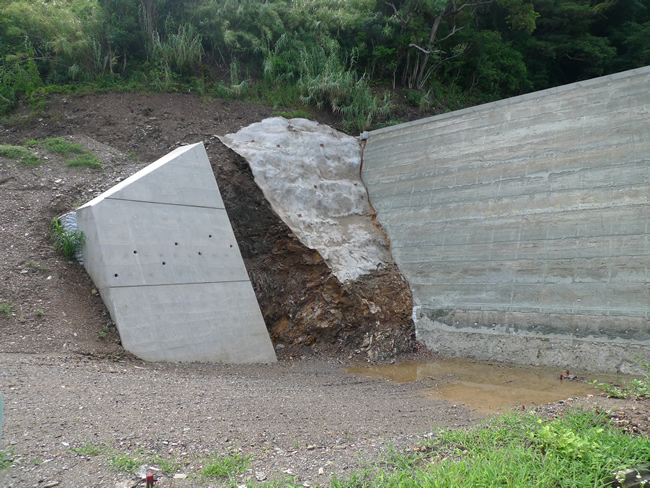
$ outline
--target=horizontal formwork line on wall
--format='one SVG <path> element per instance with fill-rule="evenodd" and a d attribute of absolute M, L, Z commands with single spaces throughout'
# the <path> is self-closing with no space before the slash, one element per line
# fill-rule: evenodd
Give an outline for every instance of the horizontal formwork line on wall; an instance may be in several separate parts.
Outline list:
<path fill-rule="evenodd" d="M 380 169 L 364 163 L 363 180 L 371 188 L 377 185 L 415 181 L 420 181 L 424 178 L 430 178 L 434 181 L 457 178 L 463 181 L 467 179 L 476 181 L 487 170 L 487 180 L 491 174 L 498 173 L 507 177 L 541 173 L 550 175 L 591 168 L 608 167 L 624 167 L 628 164 L 642 163 L 647 165 L 650 161 L 650 136 L 647 143 L 635 145 L 623 144 L 615 148 L 601 143 L 591 147 L 559 151 L 551 148 L 540 148 L 534 155 L 511 152 L 500 155 L 484 153 L 477 149 L 473 155 L 464 154 L 463 159 L 445 157 L 432 153 L 423 153 L 418 159 L 409 159 L 407 163 Z M 469 179 L 464 173 L 469 173 Z"/>
<path fill-rule="evenodd" d="M 496 198 L 506 198 L 572 191 L 590 192 L 595 193 L 601 190 L 612 189 L 625 189 L 637 187 L 650 187 L 650 183 L 645 181 L 650 172 L 648 168 L 650 161 L 641 161 L 634 163 L 612 165 L 574 170 L 559 171 L 545 174 L 541 172 L 518 176 L 503 176 L 499 170 L 495 170 L 494 174 L 488 169 L 481 172 L 485 179 L 480 180 L 469 171 L 465 171 L 456 178 L 452 175 L 440 178 L 425 178 L 389 183 L 372 185 L 369 190 L 373 199 L 404 197 L 411 199 L 408 206 L 415 207 L 422 205 L 435 205 L 475 201 L 487 201 Z"/>
<path fill-rule="evenodd" d="M 517 134 L 499 134 L 491 138 L 481 135 L 473 136 L 467 133 L 442 139 L 431 134 L 422 142 L 414 141 L 375 148 L 368 144 L 364 153 L 364 172 L 371 168 L 373 173 L 380 173 L 410 166 L 435 163 L 437 167 L 446 167 L 453 168 L 468 161 L 480 164 L 484 161 L 493 162 L 505 162 L 513 160 L 534 160 L 541 156 L 545 159 L 555 159 L 559 156 L 567 156 L 586 153 L 597 154 L 606 150 L 611 154 L 637 152 L 637 159 L 645 154 L 639 152 L 650 145 L 650 111 L 646 123 L 635 120 L 628 121 L 615 128 L 604 126 L 601 131 L 570 131 L 549 133 L 542 137 L 523 129 Z"/>
<path fill-rule="evenodd" d="M 410 207 L 407 198 L 386 208 L 380 203 L 375 204 L 375 209 L 383 225 L 398 223 L 407 218 L 412 219 L 414 223 L 428 225 L 454 221 L 471 221 L 486 219 L 498 220 L 503 218 L 526 217 L 532 222 L 538 216 L 553 214 L 564 217 L 576 213 L 598 210 L 602 211 L 605 219 L 609 215 L 617 215 L 624 209 L 628 209 L 629 213 L 646 212 L 649 206 L 644 200 L 643 194 L 649 190 L 645 187 L 632 189 L 631 193 L 619 189 L 600 193 L 593 199 L 578 194 L 581 192 L 567 191 L 560 195 L 550 194 L 540 194 L 537 198 L 524 196 L 510 199 L 495 199 L 491 201 L 475 202 L 460 202 L 447 205 Z"/>

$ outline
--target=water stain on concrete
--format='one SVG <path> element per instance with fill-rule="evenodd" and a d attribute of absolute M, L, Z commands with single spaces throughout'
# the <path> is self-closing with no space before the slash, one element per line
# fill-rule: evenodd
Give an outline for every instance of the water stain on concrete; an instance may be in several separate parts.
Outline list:
<path fill-rule="evenodd" d="M 569 371 L 569 379 L 560 380 L 560 375 L 567 378 L 567 371 L 556 368 L 547 368 L 471 361 L 458 359 L 436 359 L 424 362 L 413 362 L 385 365 L 362 365 L 346 368 L 346 372 L 380 378 L 385 378 L 398 382 L 408 382 L 421 381 L 424 385 L 423 393 L 432 398 L 446 400 L 453 404 L 461 405 L 478 413 L 493 413 L 512 408 L 530 408 L 541 404 L 599 393 L 589 381 L 621 383 L 623 376 L 597 374 Z"/>

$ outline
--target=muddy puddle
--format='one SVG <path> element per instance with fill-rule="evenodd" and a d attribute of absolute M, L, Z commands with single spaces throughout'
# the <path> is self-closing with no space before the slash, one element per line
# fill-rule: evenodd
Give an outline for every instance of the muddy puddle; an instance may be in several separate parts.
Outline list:
<path fill-rule="evenodd" d="M 478 413 L 492 413 L 515 407 L 520 409 L 522 405 L 529 407 L 574 397 L 583 397 L 601 392 L 588 383 L 592 381 L 621 383 L 622 376 L 604 375 L 570 371 L 570 379 L 560 380 L 560 375 L 566 376 L 566 371 L 559 368 L 545 368 L 494 363 L 484 363 L 458 359 L 437 359 L 424 362 L 416 362 L 387 365 L 362 365 L 345 369 L 348 373 L 361 374 L 377 378 L 386 378 L 399 382 L 422 381 L 425 386 L 424 393 L 432 398 L 446 400 L 454 404 L 462 405 Z"/>

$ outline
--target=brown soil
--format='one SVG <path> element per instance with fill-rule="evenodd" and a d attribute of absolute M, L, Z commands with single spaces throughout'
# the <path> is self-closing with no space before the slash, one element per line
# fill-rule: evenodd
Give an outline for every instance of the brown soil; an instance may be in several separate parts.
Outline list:
<path fill-rule="evenodd" d="M 110 467 L 110 457 L 79 454 L 71 450 L 87 444 L 106 446 L 133 457 L 140 448 L 179 463 L 181 473 L 197 473 L 206 454 L 236 450 L 253 455 L 253 471 L 243 475 L 240 481 L 292 477 L 313 484 L 325 484 L 333 473 L 343 474 L 393 446 L 399 449 L 412 446 L 418 436 L 439 425 L 466 426 L 479 416 L 472 411 L 423 397 L 421 383 L 399 384 L 349 375 L 338 368 L 349 360 L 383 360 L 427 354 L 415 353 L 409 288 L 395 267 L 374 274 L 353 285 L 341 285 L 331 274 L 317 253 L 302 246 L 266 203 L 244 160 L 221 144 L 214 134 L 225 134 L 272 115 L 271 108 L 232 101 L 205 102 L 196 96 L 173 94 L 110 94 L 50 99 L 43 114 L 18 113 L 0 129 L 0 144 L 23 144 L 25 140 L 62 137 L 82 145 L 102 160 L 103 170 L 68 167 L 64 158 L 47 151 L 42 142 L 34 148 L 46 162 L 34 168 L 0 157 L 0 354 L 0 391 L 4 394 L 5 416 L 1 449 L 15 453 L 16 466 L 0 472 L 0 486 L 44 486 L 56 480 L 60 486 L 118 487 L 143 485 L 140 479 Z M 52 250 L 48 230 L 51 220 L 96 196 L 179 145 L 204 141 L 272 339 L 282 360 L 276 365 L 231 366 L 144 363 L 125 352 L 107 311 L 84 269 L 77 262 L 68 261 Z M 647 403 L 617 402 L 611 404 L 640 431 L 648 432 Z M 218 483 L 178 478 L 159 472 L 158 486 L 214 486 Z M 323 123 L 336 124 L 327 114 L 313 114 Z M 368 302 L 378 305 L 382 312 L 373 315 Z"/>

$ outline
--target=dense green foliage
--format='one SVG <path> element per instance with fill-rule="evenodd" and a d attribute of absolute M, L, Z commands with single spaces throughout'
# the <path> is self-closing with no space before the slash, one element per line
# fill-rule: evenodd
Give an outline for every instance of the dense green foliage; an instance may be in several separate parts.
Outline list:
<path fill-rule="evenodd" d="M 408 102 L 424 110 L 442 110 L 506 97 L 650 64 L 650 0 L 145 0 L 0 0 L 0 114 L 10 112 L 23 97 L 38 108 L 42 93 L 85 85 L 97 90 L 128 89 L 196 92 L 209 95 L 265 100 L 279 106 L 306 104 L 325 106 L 340 114 L 352 129 L 362 129 L 390 111 L 389 97 L 377 86 L 402 91 Z"/>

